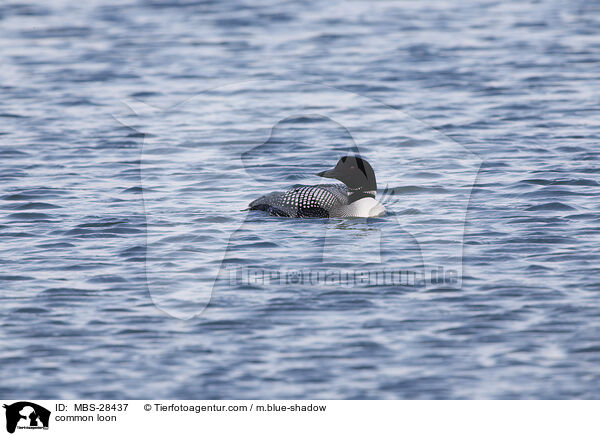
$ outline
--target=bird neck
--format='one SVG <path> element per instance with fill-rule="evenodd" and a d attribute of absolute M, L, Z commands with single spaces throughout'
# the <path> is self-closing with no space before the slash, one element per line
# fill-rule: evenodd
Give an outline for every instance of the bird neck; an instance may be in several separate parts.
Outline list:
<path fill-rule="evenodd" d="M 365 191 L 358 189 L 360 190 L 349 190 L 348 193 L 348 203 L 352 203 L 363 198 L 375 198 L 376 191 Z"/>

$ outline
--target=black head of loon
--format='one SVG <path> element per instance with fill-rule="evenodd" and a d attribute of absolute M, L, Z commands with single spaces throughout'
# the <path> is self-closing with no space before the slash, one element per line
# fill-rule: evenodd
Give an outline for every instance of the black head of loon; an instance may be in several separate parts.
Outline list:
<path fill-rule="evenodd" d="M 337 179 L 346 185 L 351 194 L 362 194 L 361 197 L 368 196 L 374 197 L 377 189 L 376 177 L 373 169 L 367 161 L 357 156 L 344 156 L 338 162 L 334 168 L 317 174 L 318 176 Z"/>

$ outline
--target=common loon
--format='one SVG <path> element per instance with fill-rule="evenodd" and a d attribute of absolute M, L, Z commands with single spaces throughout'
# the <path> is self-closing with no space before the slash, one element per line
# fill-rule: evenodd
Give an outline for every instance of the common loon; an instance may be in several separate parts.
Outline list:
<path fill-rule="evenodd" d="M 284 192 L 273 192 L 261 197 L 250 203 L 249 210 L 261 210 L 276 216 L 301 218 L 312 217 L 326 218 L 331 217 L 375 217 L 383 215 L 385 211 L 384 206 L 375 199 L 377 187 L 375 174 L 370 164 L 359 156 L 345 156 L 338 161 L 335 168 L 315 174 L 321 177 L 337 179 L 344 184 L 323 184 L 310 186 L 300 185 Z"/>

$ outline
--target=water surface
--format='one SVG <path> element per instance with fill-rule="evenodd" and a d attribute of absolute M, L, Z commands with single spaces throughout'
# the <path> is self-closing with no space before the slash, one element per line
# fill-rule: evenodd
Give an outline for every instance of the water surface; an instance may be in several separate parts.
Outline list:
<path fill-rule="evenodd" d="M 194 399 L 249 398 L 598 398 L 600 350 L 598 167 L 600 126 L 599 94 L 600 8 L 589 2 L 371 2 L 203 1 L 47 2 L 31 0 L 0 5 L 0 181 L 0 335 L 0 398 L 171 398 Z M 380 187 L 394 189 L 386 200 L 390 214 L 377 220 L 286 220 L 241 210 L 266 190 L 319 181 L 311 175 L 326 168 L 356 146 L 375 166 Z M 188 320 L 209 300 L 216 273 L 231 265 L 286 271 L 375 267 L 383 264 L 416 271 L 428 264 L 461 264 L 461 287 L 333 286 L 323 283 L 239 283 L 220 277 L 207 308 Z"/>

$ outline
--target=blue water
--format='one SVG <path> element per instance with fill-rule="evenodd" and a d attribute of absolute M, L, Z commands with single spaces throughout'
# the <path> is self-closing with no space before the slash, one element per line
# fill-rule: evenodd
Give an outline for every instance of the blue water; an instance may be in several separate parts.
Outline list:
<path fill-rule="evenodd" d="M 162 1 L 32 1 L 0 4 L 0 315 L 0 398 L 325 398 L 329 399 L 600 398 L 599 158 L 600 122 L 600 6 L 592 1 L 478 2 Z M 372 220 L 288 220 L 243 210 L 250 201 L 267 192 L 300 183 L 320 183 L 313 174 L 333 166 L 341 155 L 358 149 L 374 166 L 388 215 Z M 337 281 L 335 273 L 378 271 L 385 267 L 422 275 L 444 268 L 444 281 L 391 284 Z M 311 282 L 305 275 L 329 271 L 333 277 Z"/>

